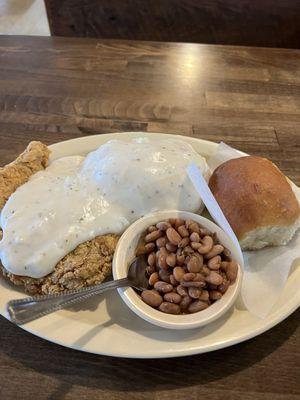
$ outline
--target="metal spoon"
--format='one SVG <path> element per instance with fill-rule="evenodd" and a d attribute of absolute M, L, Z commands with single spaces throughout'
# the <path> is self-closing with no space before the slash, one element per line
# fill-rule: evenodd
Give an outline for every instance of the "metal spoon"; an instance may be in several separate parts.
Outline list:
<path fill-rule="evenodd" d="M 63 293 L 52 294 L 29 297 L 21 299 L 12 300 L 7 303 L 7 310 L 10 316 L 11 321 L 19 325 L 26 323 L 63 308 L 85 300 L 95 295 L 99 295 L 108 290 L 114 289 L 127 286 L 142 290 L 148 288 L 148 282 L 145 271 L 147 266 L 145 255 L 144 257 L 143 255 L 136 258 L 131 264 L 129 268 L 127 278 L 105 282 L 105 283 L 73 290 Z"/>

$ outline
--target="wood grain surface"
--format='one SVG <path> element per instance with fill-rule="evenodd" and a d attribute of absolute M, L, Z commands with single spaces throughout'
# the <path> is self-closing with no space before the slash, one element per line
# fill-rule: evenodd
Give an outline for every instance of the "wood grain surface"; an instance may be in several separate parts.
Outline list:
<path fill-rule="evenodd" d="M 296 0 L 200 0 L 153 0 L 149 1 L 133 0 L 128 1 L 120 0 L 103 0 L 99 1 L 83 0 L 45 0 L 51 33 L 55 36 L 90 37 L 116 39 L 145 40 L 180 42 L 189 42 L 215 44 L 300 48 L 300 2 Z"/>
<path fill-rule="evenodd" d="M 217 141 L 221 140 L 249 153 L 269 157 L 296 183 L 300 185 L 300 51 L 291 50 L 182 44 L 105 41 L 83 39 L 8 37 L 0 36 L 0 158 L 2 166 L 19 154 L 30 140 L 37 139 L 49 144 L 70 138 L 107 132 L 138 131 L 175 133 Z M 55 345 L 33 336 L 0 317 L 0 400 L 25 399 L 57 400 L 64 399 L 192 399 L 244 399 L 297 400 L 300 395 L 299 373 L 300 363 L 299 310 L 270 331 L 250 341 L 216 352 L 190 357 L 166 360 L 131 360 L 102 357 L 78 352 Z"/>

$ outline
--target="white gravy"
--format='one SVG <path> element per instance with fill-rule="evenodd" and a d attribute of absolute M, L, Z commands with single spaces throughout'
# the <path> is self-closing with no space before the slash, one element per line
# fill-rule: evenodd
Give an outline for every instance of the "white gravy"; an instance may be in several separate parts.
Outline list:
<path fill-rule="evenodd" d="M 3 266 L 13 274 L 39 278 L 51 273 L 58 262 L 78 245 L 99 235 L 110 233 L 120 234 L 133 222 L 141 216 L 154 211 L 168 209 L 177 209 L 195 212 L 201 208 L 202 203 L 187 176 L 185 168 L 193 160 L 205 175 L 209 172 L 205 159 L 195 152 L 191 146 L 179 140 L 153 141 L 146 138 L 134 140 L 130 143 L 119 140 L 110 141 L 84 157 L 79 156 L 65 157 L 52 162 L 45 170 L 38 172 L 12 194 L 1 212 L 0 224 L 3 231 L 3 238 L 0 244 L 0 256 Z"/>

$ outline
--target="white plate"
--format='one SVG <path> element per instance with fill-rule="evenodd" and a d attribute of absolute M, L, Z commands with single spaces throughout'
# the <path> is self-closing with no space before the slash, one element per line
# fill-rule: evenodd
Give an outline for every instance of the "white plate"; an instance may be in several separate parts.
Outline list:
<path fill-rule="evenodd" d="M 92 300 L 75 310 L 63 310 L 24 325 L 24 329 L 44 339 L 72 348 L 93 353 L 114 356 L 136 358 L 156 358 L 181 356 L 202 353 L 226 347 L 243 341 L 258 335 L 274 326 L 291 314 L 300 304 L 300 268 L 294 268 L 289 278 L 280 298 L 269 317 L 264 320 L 252 316 L 243 306 L 239 299 L 232 310 L 216 321 L 204 327 L 185 331 L 174 331 L 157 327 L 144 321 L 134 314 L 123 302 L 116 291 Z M 52 151 L 51 160 L 64 156 L 78 154 L 84 154 L 96 148 L 107 141 L 113 139 L 129 140 L 133 137 L 140 137 L 144 133 L 119 133 L 113 134 L 90 136 L 58 143 L 50 146 Z M 23 293 L 4 280 L 0 278 L 0 313 L 8 319 L 5 309 L 6 302 L 13 299 L 24 297 Z M 188 137 L 179 137 L 183 140 L 188 142 L 202 155 L 206 157 L 212 154 L 216 147 L 215 143 Z M 159 134 L 151 134 L 151 138 L 173 137 L 173 135 Z"/>

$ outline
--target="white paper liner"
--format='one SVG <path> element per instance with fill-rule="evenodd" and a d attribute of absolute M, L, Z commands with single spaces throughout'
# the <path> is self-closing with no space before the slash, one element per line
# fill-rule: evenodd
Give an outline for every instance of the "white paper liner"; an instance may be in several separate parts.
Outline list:
<path fill-rule="evenodd" d="M 295 260 L 300 266 L 300 235 L 298 230 L 293 238 L 286 246 L 270 247 L 255 251 L 249 251 L 243 252 L 244 258 L 244 275 L 241 294 L 244 304 L 249 311 L 256 316 L 263 319 L 269 315 L 280 296 L 289 275 L 290 270 Z M 244 154 L 232 148 L 224 143 L 220 143 L 216 152 L 207 162 L 212 171 L 219 165 L 230 159 L 245 156 Z M 300 190 L 296 185 L 291 184 L 292 188 L 300 203 Z"/>

